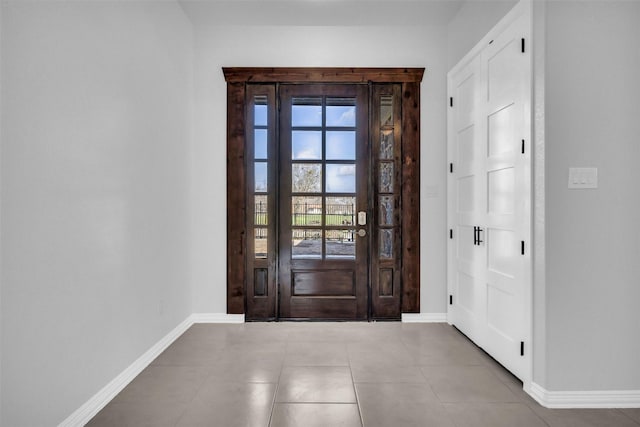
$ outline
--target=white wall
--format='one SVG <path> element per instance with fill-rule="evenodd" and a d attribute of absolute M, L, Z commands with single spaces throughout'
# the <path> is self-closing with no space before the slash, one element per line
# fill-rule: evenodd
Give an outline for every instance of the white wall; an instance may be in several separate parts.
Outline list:
<path fill-rule="evenodd" d="M 193 157 L 192 181 L 194 185 L 193 226 L 194 254 L 194 312 L 226 312 L 226 206 L 225 170 L 226 120 L 226 84 L 221 70 L 221 66 L 388 66 L 427 67 L 422 86 L 421 172 L 421 311 L 425 313 L 446 313 L 446 143 L 446 27 L 442 25 L 403 25 L 398 21 L 393 25 L 360 26 L 326 25 L 294 26 L 297 21 L 296 12 L 287 17 L 288 24 L 272 26 L 248 25 L 219 25 L 196 19 L 196 135 Z"/>
<path fill-rule="evenodd" d="M 551 2 L 547 4 L 546 112 L 547 294 L 547 390 L 640 390 L 640 371 L 638 362 L 640 353 L 640 198 L 640 169 L 638 165 L 640 152 L 640 2 L 615 1 Z M 567 190 L 568 168 L 574 166 L 598 167 L 599 188 L 595 190 Z"/>
<path fill-rule="evenodd" d="M 492 27 L 496 25 L 513 7 L 517 2 L 517 0 L 484 0 L 480 1 L 472 0 L 467 0 L 461 6 L 457 13 L 450 21 L 447 28 L 447 71 L 455 65 L 486 35 Z"/>
<path fill-rule="evenodd" d="M 181 8 L 174 2 L 15 2 L 3 2 L 2 41 L 2 237 L 2 420 L 3 426 L 50 426 L 61 422 L 192 312 L 189 279 L 188 211 L 192 76 L 192 29 Z"/>

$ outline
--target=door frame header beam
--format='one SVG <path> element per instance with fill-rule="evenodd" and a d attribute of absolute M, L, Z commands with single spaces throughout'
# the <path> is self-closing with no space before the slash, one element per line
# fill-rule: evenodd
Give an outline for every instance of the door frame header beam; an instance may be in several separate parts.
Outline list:
<path fill-rule="evenodd" d="M 277 67 L 273 68 L 257 67 L 222 67 L 226 83 L 358 83 L 421 83 L 425 68 L 362 68 L 328 67 L 305 68 L 299 67 Z"/>

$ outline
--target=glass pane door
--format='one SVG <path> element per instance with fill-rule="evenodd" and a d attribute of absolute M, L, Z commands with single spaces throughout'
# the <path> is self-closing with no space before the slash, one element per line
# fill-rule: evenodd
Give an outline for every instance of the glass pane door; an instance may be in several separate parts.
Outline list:
<path fill-rule="evenodd" d="M 363 85 L 282 85 L 280 91 L 280 219 L 279 253 L 280 311 L 280 318 L 310 318 L 367 319 L 367 253 L 369 234 L 367 197 L 368 191 L 368 120 L 367 87 Z"/>

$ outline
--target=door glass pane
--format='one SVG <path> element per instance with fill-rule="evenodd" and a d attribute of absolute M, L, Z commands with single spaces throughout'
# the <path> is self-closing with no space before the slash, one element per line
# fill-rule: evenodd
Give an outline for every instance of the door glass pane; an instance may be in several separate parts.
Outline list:
<path fill-rule="evenodd" d="M 356 109 L 355 105 L 327 105 L 326 110 L 326 126 L 333 127 L 355 127 Z M 353 104 L 354 101 L 349 98 L 346 102 Z M 328 100 L 329 104 L 334 100 Z"/>
<path fill-rule="evenodd" d="M 254 129 L 254 159 L 267 159 L 267 129 Z"/>
<path fill-rule="evenodd" d="M 349 225 L 355 225 L 355 197 L 327 197 L 325 200 L 325 224 L 330 226 Z"/>
<path fill-rule="evenodd" d="M 393 159 L 394 143 L 394 139 L 393 130 L 381 130 L 380 149 L 380 159 L 389 159 L 389 160 Z"/>
<path fill-rule="evenodd" d="M 379 191 L 382 193 L 393 193 L 393 163 L 387 162 L 383 162 L 385 163 L 380 163 L 380 186 Z"/>
<path fill-rule="evenodd" d="M 268 225 L 268 214 L 267 195 L 254 195 L 254 212 L 255 210 L 254 219 L 254 225 Z"/>
<path fill-rule="evenodd" d="M 263 259 L 267 258 L 268 239 L 267 232 L 267 228 L 254 228 L 254 248 L 255 258 L 259 259 Z"/>
<path fill-rule="evenodd" d="M 384 226 L 393 226 L 394 197 L 393 196 L 379 196 L 379 225 Z"/>
<path fill-rule="evenodd" d="M 321 192 L 322 175 L 321 164 L 306 164 L 294 163 L 292 166 L 292 192 L 301 193 Z"/>
<path fill-rule="evenodd" d="M 355 160 L 355 147 L 356 131 L 328 131 L 326 134 L 326 160 Z"/>
<path fill-rule="evenodd" d="M 316 259 L 320 259 L 322 256 L 322 231 L 318 229 L 292 229 L 292 246 L 291 248 L 292 258 L 297 259 L 303 258 Z"/>
<path fill-rule="evenodd" d="M 322 159 L 322 131 L 292 131 L 292 160 L 318 160 Z"/>
<path fill-rule="evenodd" d="M 326 164 L 326 172 L 327 176 L 326 181 L 326 192 L 331 193 L 355 193 L 356 183 L 356 179 L 355 175 L 356 171 L 356 164 Z"/>
<path fill-rule="evenodd" d="M 393 258 L 393 229 L 379 229 L 380 243 L 380 253 L 379 251 L 380 258 L 389 259 Z"/>
<path fill-rule="evenodd" d="M 381 95 L 380 112 L 380 126 L 393 126 L 393 95 Z"/>
<path fill-rule="evenodd" d="M 293 196 L 292 199 L 292 225 L 306 226 L 322 225 L 322 199 L 318 197 Z"/>
<path fill-rule="evenodd" d="M 321 98 L 294 98 L 292 108 L 292 127 L 318 127 L 322 126 L 322 102 Z"/>
<path fill-rule="evenodd" d="M 254 170 L 255 174 L 254 179 L 255 177 L 255 184 L 254 191 L 259 192 L 265 192 L 268 190 L 267 169 L 267 162 L 255 162 Z"/>
<path fill-rule="evenodd" d="M 254 126 L 268 126 L 267 117 L 267 112 L 266 97 L 262 96 L 259 96 L 255 98 L 256 105 L 255 103 L 254 108 Z M 260 102 L 264 102 L 264 104 L 259 104 Z"/>
<path fill-rule="evenodd" d="M 326 230 L 326 258 L 355 259 L 355 230 L 351 229 L 352 230 Z"/>

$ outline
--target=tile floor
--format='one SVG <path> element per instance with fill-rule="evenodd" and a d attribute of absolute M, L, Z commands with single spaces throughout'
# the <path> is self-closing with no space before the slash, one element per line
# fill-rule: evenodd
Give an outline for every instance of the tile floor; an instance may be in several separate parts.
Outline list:
<path fill-rule="evenodd" d="M 345 426 L 388 427 L 404 426 L 499 427 L 628 427 L 640 427 L 640 409 L 618 410 L 552 410 L 541 407 L 522 391 L 522 384 L 455 329 L 445 324 L 380 323 L 253 323 L 226 325 L 196 324 L 183 334 L 91 421 L 88 426 L 154 426 L 218 426 L 225 427 L 244 426 L 285 427 Z"/>

